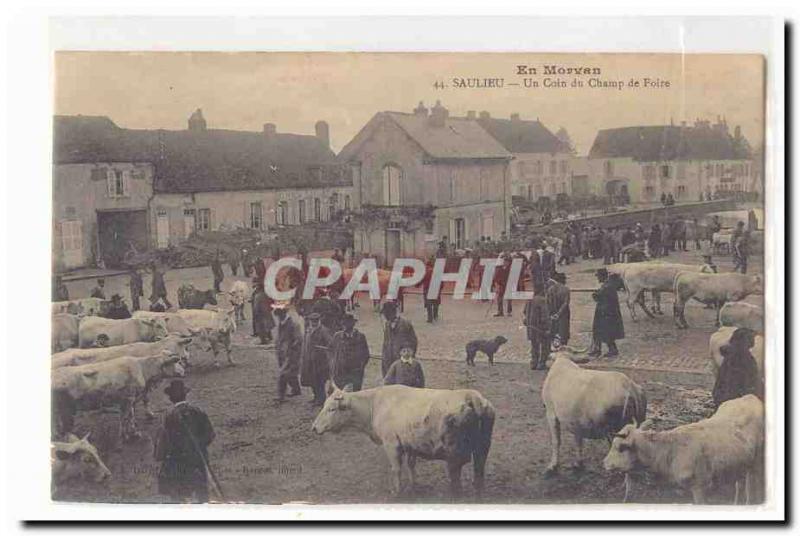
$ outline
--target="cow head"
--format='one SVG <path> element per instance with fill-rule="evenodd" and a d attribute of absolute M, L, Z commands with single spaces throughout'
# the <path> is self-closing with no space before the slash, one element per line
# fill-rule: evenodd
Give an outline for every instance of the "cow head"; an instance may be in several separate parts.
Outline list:
<path fill-rule="evenodd" d="M 173 377 L 185 377 L 185 369 L 181 363 L 181 357 L 168 350 L 164 350 L 163 352 L 164 359 L 160 362 L 161 375 L 166 378 Z"/>
<path fill-rule="evenodd" d="M 75 478 L 80 478 L 100 483 L 110 477 L 111 473 L 101 459 L 95 447 L 88 440 L 89 434 L 80 439 L 70 433 L 67 442 L 53 443 L 52 447 L 54 475 L 55 480 L 60 483 Z"/>
<path fill-rule="evenodd" d="M 640 424 L 629 424 L 625 426 L 618 432 L 614 435 L 610 449 L 604 460 L 603 465 L 606 471 L 617 471 L 628 472 L 634 470 L 638 465 L 639 460 L 636 448 L 636 442 L 641 432 L 645 431 L 651 427 L 653 421 L 647 420 Z"/>
<path fill-rule="evenodd" d="M 756 275 L 751 277 L 748 283 L 747 288 L 748 291 L 753 294 L 763 294 L 764 292 L 763 277 L 760 275 Z"/>
<path fill-rule="evenodd" d="M 160 340 L 166 338 L 168 334 L 166 323 L 164 319 L 158 318 L 142 318 L 138 320 L 150 329 L 152 334 L 153 340 Z"/>
<path fill-rule="evenodd" d="M 177 356 L 180 360 L 181 365 L 185 370 L 190 364 L 190 354 L 189 347 L 193 341 L 193 338 L 189 337 L 181 337 L 172 341 L 165 352 L 170 352 L 170 355 Z"/>
<path fill-rule="evenodd" d="M 311 429 L 318 434 L 323 434 L 326 432 L 332 432 L 336 433 L 353 424 L 353 415 L 351 402 L 352 394 L 352 385 L 347 385 L 344 389 L 340 389 L 333 383 L 333 392 L 329 395 L 314 422 Z"/>

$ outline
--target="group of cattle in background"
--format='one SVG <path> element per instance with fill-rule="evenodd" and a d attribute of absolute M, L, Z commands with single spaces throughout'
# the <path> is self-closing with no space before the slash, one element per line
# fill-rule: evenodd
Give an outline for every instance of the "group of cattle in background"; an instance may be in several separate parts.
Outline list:
<path fill-rule="evenodd" d="M 148 419 L 154 418 L 148 407 L 148 395 L 163 379 L 184 376 L 190 363 L 189 350 L 193 344 L 213 353 L 216 365 L 220 348 L 224 348 L 231 365 L 231 335 L 244 317 L 244 305 L 251 290 L 247 284 L 238 280 L 228 295 L 231 308 L 217 307 L 214 292 L 179 292 L 179 310 L 172 312 L 136 311 L 130 320 L 103 319 L 103 300 L 90 299 L 53 303 L 52 391 L 55 439 L 52 445 L 55 482 L 80 477 L 100 481 L 111 475 L 88 439 L 72 435 L 76 411 L 116 405 L 120 410 L 120 437 L 124 441 L 138 436 L 133 409 L 141 401 Z M 630 497 L 629 473 L 644 467 L 691 492 L 695 503 L 705 502 L 709 488 L 726 479 L 735 483 L 735 502 L 739 502 L 743 482 L 745 503 L 751 499 L 751 475 L 762 457 L 764 438 L 762 401 L 751 395 L 722 403 L 710 418 L 662 432 L 648 431 L 646 392 L 623 373 L 587 369 L 575 364 L 567 349 L 553 354 L 541 393 L 551 437 L 552 456 L 546 475 L 557 473 L 562 432 L 570 432 L 575 438 L 581 465 L 583 439 L 605 439 L 610 445 L 604 468 L 626 473 L 625 501 Z M 383 447 L 389 459 L 395 492 L 400 492 L 402 465 L 407 465 L 413 487 L 417 458 L 446 460 L 453 493 L 459 493 L 461 468 L 471 460 L 474 465 L 474 487 L 481 494 L 496 412 L 491 403 L 476 390 L 417 389 L 403 386 L 385 386 L 353 393 L 348 386 L 335 386 L 311 428 L 317 433 L 358 430 Z M 710 336 L 709 349 L 711 369 L 718 372 L 735 331 L 745 329 L 755 333 L 752 353 L 764 378 L 763 303 L 747 296 L 763 294 L 762 277 L 731 273 L 718 274 L 713 266 L 648 262 L 611 265 L 608 270 L 619 278 L 632 318 L 636 320 L 636 304 L 650 317 L 660 313 L 660 293 L 674 293 L 674 314 L 677 327 L 687 327 L 683 308 L 693 299 L 713 307 L 719 329 Z M 643 294 L 650 289 L 654 303 L 649 311 Z M 104 346 L 96 347 L 99 335 L 105 335 Z"/>

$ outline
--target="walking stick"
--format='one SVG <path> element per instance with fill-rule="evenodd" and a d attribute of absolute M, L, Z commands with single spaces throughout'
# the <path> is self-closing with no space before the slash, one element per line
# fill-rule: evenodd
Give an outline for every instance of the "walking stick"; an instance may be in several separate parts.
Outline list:
<path fill-rule="evenodd" d="M 224 494 L 218 480 L 209 463 L 203 453 L 195 437 L 185 424 L 181 415 L 178 412 L 178 419 L 183 429 L 188 435 L 198 455 L 203 463 L 205 469 L 211 479 L 222 502 L 227 502 L 224 496 Z"/>

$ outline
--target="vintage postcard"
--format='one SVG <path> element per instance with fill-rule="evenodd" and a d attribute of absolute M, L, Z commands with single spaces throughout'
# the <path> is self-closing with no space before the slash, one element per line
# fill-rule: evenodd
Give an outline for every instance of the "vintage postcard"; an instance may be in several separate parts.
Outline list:
<path fill-rule="evenodd" d="M 578 53 L 149 52 L 57 51 L 53 63 L 54 99 L 52 173 L 52 500 L 58 503 L 144 503 L 552 505 L 735 505 L 752 509 L 775 499 L 774 475 L 765 469 L 772 431 L 765 425 L 784 358 L 765 355 L 765 337 L 782 328 L 765 319 L 765 104 L 768 61 L 760 54 Z"/>

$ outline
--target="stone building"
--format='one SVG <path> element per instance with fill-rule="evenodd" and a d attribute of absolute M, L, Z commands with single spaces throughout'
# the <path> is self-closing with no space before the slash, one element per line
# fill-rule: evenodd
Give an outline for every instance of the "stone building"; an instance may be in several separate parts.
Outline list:
<path fill-rule="evenodd" d="M 261 229 L 316 220 L 325 221 L 350 205 L 352 192 L 348 170 L 338 165 L 330 146 L 328 125 L 322 121 L 315 124 L 315 135 L 280 134 L 274 124 L 265 124 L 262 132 L 247 132 L 209 128 L 199 108 L 189 119 L 187 129 L 179 131 L 123 129 L 104 117 L 55 117 L 54 166 L 54 261 L 57 270 L 99 264 L 116 267 L 133 244 L 138 251 L 180 244 L 191 232 L 241 227 Z"/>
<path fill-rule="evenodd" d="M 511 201 L 509 165 L 512 155 L 473 119 L 450 117 L 447 109 L 438 102 L 430 111 L 422 103 L 411 113 L 387 111 L 377 113 L 340 152 L 339 159 L 349 165 L 352 173 L 354 205 L 358 213 L 354 241 L 356 252 L 374 256 L 389 266 L 396 257 L 409 256 L 423 257 L 434 252 L 441 237 L 457 247 L 464 247 L 486 236 L 496 239 L 509 228 Z"/>
<path fill-rule="evenodd" d="M 698 120 L 692 125 L 639 126 L 602 130 L 598 132 L 588 156 L 590 182 L 596 195 L 629 196 L 632 203 L 655 203 L 660 201 L 662 194 L 672 194 L 677 201 L 697 201 L 710 195 L 733 191 L 755 191 L 757 174 L 749 144 L 737 126 L 731 134 L 725 121 L 719 118 L 715 124 Z"/>

